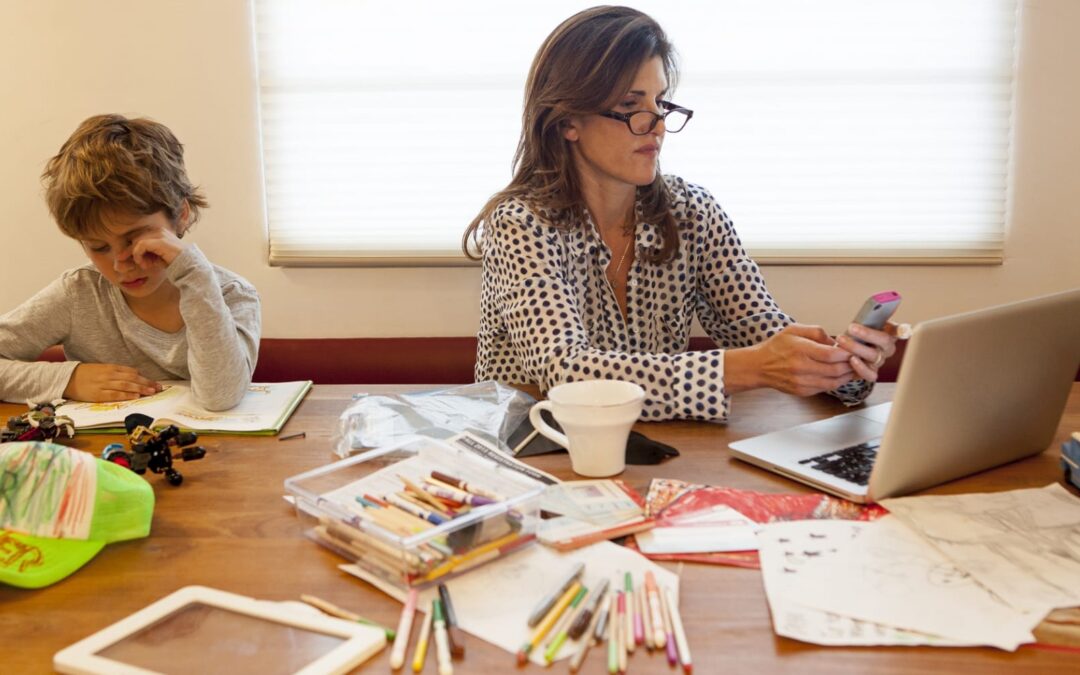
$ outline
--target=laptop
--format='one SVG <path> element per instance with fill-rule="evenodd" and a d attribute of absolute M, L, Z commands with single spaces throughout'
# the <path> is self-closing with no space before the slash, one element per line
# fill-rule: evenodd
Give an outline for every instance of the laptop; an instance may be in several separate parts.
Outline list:
<path fill-rule="evenodd" d="M 1080 290 L 1069 291 L 919 323 L 907 345 L 893 401 L 729 444 L 735 457 L 862 504 L 914 492 L 1044 451 L 1053 439 L 1080 362 Z"/>

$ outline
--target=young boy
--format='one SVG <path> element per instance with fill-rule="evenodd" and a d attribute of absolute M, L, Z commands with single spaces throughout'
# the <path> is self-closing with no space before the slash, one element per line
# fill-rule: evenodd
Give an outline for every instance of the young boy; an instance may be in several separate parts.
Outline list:
<path fill-rule="evenodd" d="M 160 391 L 159 380 L 188 379 L 198 403 L 211 410 L 225 410 L 237 404 L 248 387 L 256 361 L 260 332 L 260 304 L 255 288 L 244 279 L 209 262 L 195 245 L 182 240 L 208 203 L 186 175 L 181 144 L 167 127 L 145 118 L 129 119 L 119 115 L 98 115 L 85 120 L 47 165 L 42 177 L 51 214 L 63 232 L 80 243 L 91 263 L 69 271 L 16 309 L 0 317 L 0 399 L 19 402 L 67 399 L 101 402 L 133 399 Z M 68 360 L 60 363 L 33 362 L 45 348 L 61 344 Z"/>

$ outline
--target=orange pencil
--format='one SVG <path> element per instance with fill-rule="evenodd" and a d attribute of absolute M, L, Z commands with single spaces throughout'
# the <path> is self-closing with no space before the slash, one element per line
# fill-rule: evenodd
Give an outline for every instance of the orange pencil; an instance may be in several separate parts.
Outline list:
<path fill-rule="evenodd" d="M 529 653 L 539 644 L 559 619 L 582 587 L 580 582 L 575 581 L 563 594 L 539 624 L 530 639 L 524 643 L 517 653 L 517 664 L 522 667 L 527 662 Z"/>

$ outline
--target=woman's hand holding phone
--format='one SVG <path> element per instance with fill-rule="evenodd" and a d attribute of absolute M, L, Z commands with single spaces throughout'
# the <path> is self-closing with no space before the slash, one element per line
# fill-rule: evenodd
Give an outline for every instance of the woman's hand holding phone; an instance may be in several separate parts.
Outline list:
<path fill-rule="evenodd" d="M 848 330 L 837 338 L 837 345 L 851 353 L 849 361 L 858 378 L 875 383 L 878 377 L 878 371 L 885 361 L 895 353 L 896 333 L 897 326 L 888 320 L 896 310 L 901 300 L 900 294 L 894 291 L 884 291 L 870 296 L 860 309 Z"/>

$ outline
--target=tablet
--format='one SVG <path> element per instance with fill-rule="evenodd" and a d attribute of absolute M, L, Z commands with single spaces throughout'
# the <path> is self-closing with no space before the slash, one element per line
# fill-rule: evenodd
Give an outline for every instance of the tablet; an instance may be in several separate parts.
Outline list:
<path fill-rule="evenodd" d="M 258 600 L 202 586 L 189 586 L 174 592 L 126 618 L 56 653 L 53 664 L 57 672 L 84 675 L 178 675 L 210 672 L 317 675 L 348 672 L 385 647 L 385 635 L 382 629 L 326 616 L 298 611 L 283 604 Z"/>

